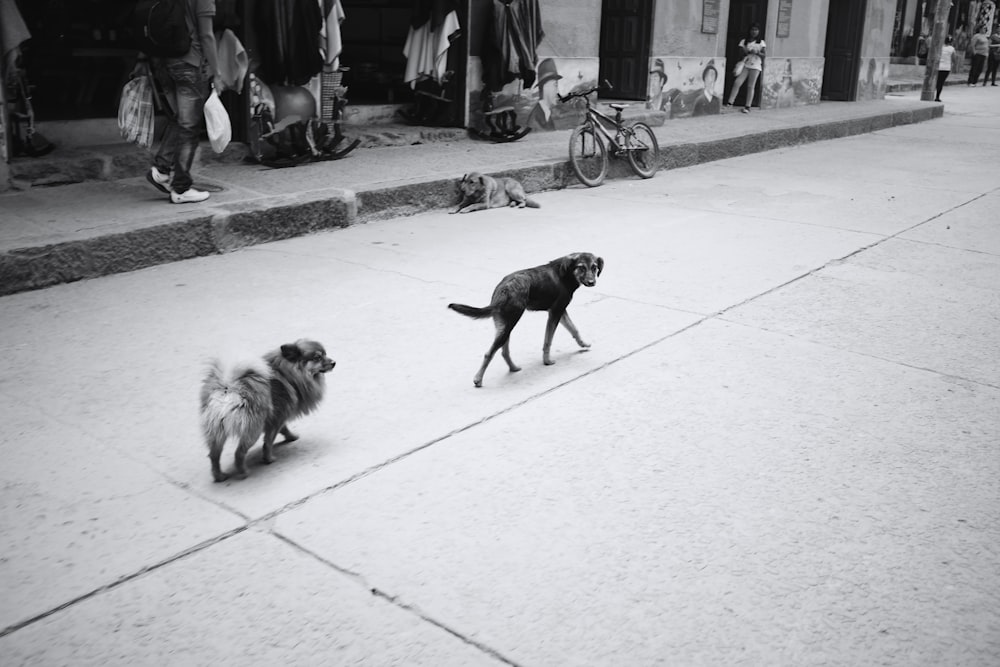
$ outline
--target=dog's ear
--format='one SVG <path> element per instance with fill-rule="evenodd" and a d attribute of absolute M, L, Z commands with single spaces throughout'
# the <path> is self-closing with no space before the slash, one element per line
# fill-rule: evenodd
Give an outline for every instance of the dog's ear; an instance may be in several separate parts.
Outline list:
<path fill-rule="evenodd" d="M 596 258 L 597 268 L 597 275 L 600 276 L 603 270 L 604 266 L 604 261 L 602 257 L 598 257 Z"/>
<path fill-rule="evenodd" d="M 565 256 L 556 260 L 558 263 L 559 275 L 568 275 L 574 272 L 576 263 L 579 257 L 579 253 L 573 253 L 573 254 Z"/>
<path fill-rule="evenodd" d="M 297 343 L 283 344 L 280 349 L 283 357 L 288 361 L 293 363 L 297 361 L 302 357 L 302 353 Z"/>

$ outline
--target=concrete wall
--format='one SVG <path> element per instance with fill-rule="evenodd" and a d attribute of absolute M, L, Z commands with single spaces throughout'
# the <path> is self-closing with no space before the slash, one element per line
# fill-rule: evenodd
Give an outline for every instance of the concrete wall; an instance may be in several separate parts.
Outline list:
<path fill-rule="evenodd" d="M 860 49 L 860 59 L 856 100 L 884 99 L 890 70 L 890 55 L 893 25 L 896 4 L 896 0 L 868 0 L 863 37 Z"/>
<path fill-rule="evenodd" d="M 653 31 L 651 46 L 651 53 L 654 57 L 724 57 L 728 15 L 728 2 L 721 2 L 718 32 L 714 34 L 701 33 L 702 22 L 703 0 L 657 0 L 654 9 Z"/>

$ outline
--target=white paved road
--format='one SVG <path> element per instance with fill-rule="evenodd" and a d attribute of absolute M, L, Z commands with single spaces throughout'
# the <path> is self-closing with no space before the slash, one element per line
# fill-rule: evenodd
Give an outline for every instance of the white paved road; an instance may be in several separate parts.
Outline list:
<path fill-rule="evenodd" d="M 654 178 L 540 194 L 540 210 L 500 210 L 461 216 L 430 213 L 0 299 L 0 415 L 7 431 L 0 448 L 0 664 L 53 665 L 993 665 L 1000 663 L 1000 332 L 1000 92 L 949 86 L 944 119 L 663 173 Z M 261 352 L 304 335 L 322 340 L 337 363 L 321 410 L 296 424 L 301 439 L 264 467 L 255 449 L 249 480 L 213 485 L 196 421 L 198 378 L 205 357 L 234 347 Z M 593 348 L 581 353 L 564 330 L 557 332 L 553 367 L 541 365 L 542 314 L 525 315 L 511 339 L 518 375 L 496 358 L 478 391 L 470 380 L 491 337 L 491 325 L 446 310 L 452 300 L 483 306 L 501 275 L 577 250 L 601 254 L 607 266 L 594 289 L 581 288 L 569 312 Z"/>

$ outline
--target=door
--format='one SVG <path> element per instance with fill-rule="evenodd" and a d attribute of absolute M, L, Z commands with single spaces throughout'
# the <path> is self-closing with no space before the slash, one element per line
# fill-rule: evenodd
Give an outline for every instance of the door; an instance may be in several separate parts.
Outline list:
<path fill-rule="evenodd" d="M 765 39 L 766 30 L 767 0 L 732 0 L 730 4 L 726 40 L 726 57 L 727 69 L 725 77 L 725 100 L 727 100 L 733 85 L 734 78 L 731 71 L 735 65 L 742 57 L 742 53 L 739 47 L 739 42 L 747 37 L 750 27 L 755 24 L 760 28 L 760 38 Z M 754 105 L 759 107 L 761 98 L 760 93 L 764 78 L 760 76 L 756 84 L 754 98 Z M 745 106 L 746 92 L 746 84 L 741 89 L 735 101 L 736 106 Z M 767 61 L 765 56 L 764 67 L 767 68 Z"/>
<path fill-rule="evenodd" d="M 837 2 L 830 2 L 826 34 L 825 59 L 821 99 L 839 101 L 852 101 L 856 99 L 858 83 L 861 39 L 867 0 L 842 0 Z"/>
<path fill-rule="evenodd" d="M 618 99 L 646 100 L 652 23 L 653 0 L 603 0 L 601 22 L 599 57 L 600 61 L 599 70 L 600 96 Z M 606 79 L 614 86 L 609 90 L 603 86 Z"/>

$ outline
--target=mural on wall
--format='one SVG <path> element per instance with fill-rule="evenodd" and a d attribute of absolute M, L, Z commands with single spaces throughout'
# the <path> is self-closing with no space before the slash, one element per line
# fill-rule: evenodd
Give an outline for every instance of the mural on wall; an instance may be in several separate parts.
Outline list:
<path fill-rule="evenodd" d="M 862 58 L 862 64 L 859 74 L 859 81 L 857 97 L 857 101 L 884 99 L 890 70 L 890 58 Z"/>
<path fill-rule="evenodd" d="M 723 88 L 719 70 L 724 71 L 725 61 L 721 59 L 675 58 L 652 58 L 650 62 L 649 87 L 645 108 L 665 112 L 669 119 L 721 113 L 721 99 Z"/>
<path fill-rule="evenodd" d="M 784 108 L 819 103 L 821 94 L 824 58 L 786 58 L 768 57 L 762 74 L 761 101 L 761 108 Z"/>
<path fill-rule="evenodd" d="M 599 62 L 597 58 L 541 58 L 537 65 L 534 85 L 527 89 L 519 79 L 505 85 L 499 92 L 492 95 L 492 105 L 495 109 L 512 107 L 516 115 L 516 122 L 535 131 L 547 131 L 571 129 L 584 120 L 584 102 L 578 99 L 566 104 L 558 102 L 558 96 L 593 88 L 597 83 Z M 474 124 L 482 124 L 484 105 L 483 85 L 478 71 L 481 67 L 481 61 L 470 59 L 468 76 L 470 107 L 470 120 Z"/>

